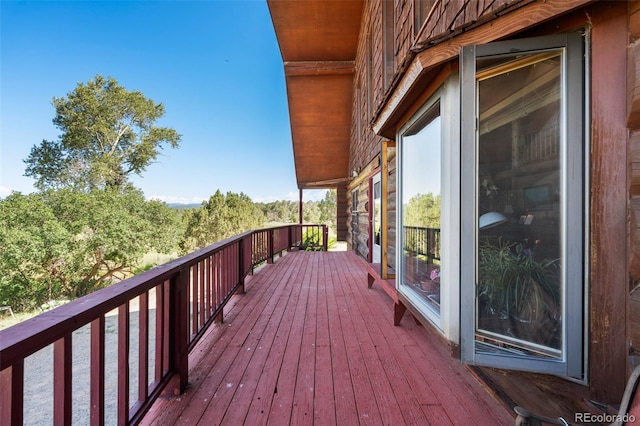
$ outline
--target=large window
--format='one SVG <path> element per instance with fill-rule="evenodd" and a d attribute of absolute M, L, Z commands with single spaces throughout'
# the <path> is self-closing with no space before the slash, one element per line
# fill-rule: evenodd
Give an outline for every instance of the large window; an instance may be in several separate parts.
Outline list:
<path fill-rule="evenodd" d="M 440 103 L 436 102 L 408 129 L 403 133 L 400 147 L 401 153 L 401 229 L 402 265 L 401 284 L 406 292 L 420 298 L 431 310 L 439 314 L 440 310 L 440 274 L 441 192 L 441 143 L 442 139 Z"/>
<path fill-rule="evenodd" d="M 396 281 L 399 292 L 449 339 L 455 342 L 459 341 L 460 223 L 460 166 L 459 79 L 456 72 L 446 77 L 443 84 L 400 130 L 397 142 L 397 205 L 396 263 L 397 267 Z"/>
<path fill-rule="evenodd" d="M 473 363 L 548 372 L 582 378 L 584 306 L 584 161 L 585 155 L 582 38 L 576 34 L 496 43 L 465 48 L 462 63 L 462 148 L 463 156 L 462 231 L 463 355 L 466 360 Z"/>

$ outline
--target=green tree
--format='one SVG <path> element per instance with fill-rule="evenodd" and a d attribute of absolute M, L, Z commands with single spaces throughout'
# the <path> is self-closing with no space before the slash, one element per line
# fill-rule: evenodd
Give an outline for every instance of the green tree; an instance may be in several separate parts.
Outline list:
<path fill-rule="evenodd" d="M 330 228 L 330 233 L 335 234 L 337 227 L 337 192 L 335 189 L 331 189 L 326 192 L 324 199 L 323 199 L 318 202 L 318 208 L 320 212 L 319 223 L 325 224 Z"/>
<path fill-rule="evenodd" d="M 180 246 L 182 252 L 187 253 L 248 230 L 261 227 L 264 223 L 265 217 L 261 209 L 251 201 L 250 197 L 242 193 L 238 194 L 229 192 L 225 195 L 218 190 L 209 200 L 204 202 L 199 209 L 189 211 L 183 216 L 186 223 L 185 234 Z"/>
<path fill-rule="evenodd" d="M 55 191 L 51 190 L 26 196 L 16 193 L 0 201 L 0 303 L 23 309 L 41 305 L 44 301 L 60 298 L 73 299 L 89 293 L 130 275 L 145 254 L 152 250 L 164 253 L 175 252 L 181 228 L 177 213 L 163 203 L 156 201 L 146 201 L 140 191 L 132 189 L 121 190 L 109 189 L 81 192 L 67 189 Z"/>
<path fill-rule="evenodd" d="M 409 203 L 404 206 L 404 222 L 406 226 L 414 226 L 432 228 L 440 228 L 441 204 L 441 199 L 440 195 L 434 195 L 431 193 L 426 194 L 418 194 L 409 199 Z"/>
<path fill-rule="evenodd" d="M 303 203 L 303 222 L 309 224 L 316 224 L 320 223 L 321 213 L 317 202 L 313 201 L 307 201 Z"/>
<path fill-rule="evenodd" d="M 57 219 L 40 194 L 23 195 L 19 193 L 14 193 L 0 201 L 0 305 L 7 305 L 18 311 L 38 307 L 58 294 L 60 290 L 57 281 L 52 274 L 65 254 L 70 248 L 72 237 Z"/>
<path fill-rule="evenodd" d="M 258 203 L 258 204 L 266 218 L 266 222 L 275 224 L 288 223 L 297 223 L 299 214 L 297 202 L 286 200 L 278 200 L 278 201 L 267 203 Z"/>
<path fill-rule="evenodd" d="M 153 250 L 163 253 L 169 253 L 175 250 L 179 237 L 180 227 L 177 213 L 164 204 L 157 201 L 146 201 L 141 191 L 133 189 L 121 190 L 108 188 L 85 193 L 69 190 L 52 191 L 45 194 L 47 201 L 57 218 L 74 238 L 73 246 L 60 266 L 53 274 L 59 281 L 63 294 L 70 298 L 78 297 L 96 290 L 131 274 L 144 255 Z"/>
<path fill-rule="evenodd" d="M 165 113 L 164 105 L 146 98 L 140 91 L 128 91 L 112 78 L 98 75 L 86 84 L 80 83 L 65 97 L 52 99 L 56 114 L 53 122 L 62 133 L 57 141 L 43 140 L 41 144 L 33 147 L 25 162 L 27 166 L 25 175 L 36 179 L 35 187 L 42 189 L 76 188 L 84 191 L 109 187 L 125 187 L 132 174 L 141 174 L 151 162 L 155 160 L 164 146 L 177 147 L 181 137 L 173 128 L 153 126 Z"/>

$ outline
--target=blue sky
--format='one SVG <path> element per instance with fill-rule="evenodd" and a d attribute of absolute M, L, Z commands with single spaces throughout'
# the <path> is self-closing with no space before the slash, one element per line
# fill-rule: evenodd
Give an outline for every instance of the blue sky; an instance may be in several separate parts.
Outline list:
<path fill-rule="evenodd" d="M 62 97 L 98 74 L 113 77 L 128 90 L 137 90 L 165 106 L 166 114 L 157 124 L 175 128 L 182 136 L 181 148 L 164 150 L 162 155 L 134 184 L 143 190 L 146 196 L 170 202 L 199 203 L 218 190 L 246 193 L 256 202 L 298 198 L 293 161 L 292 147 L 282 61 L 265 0 L 207 1 L 63 1 L 2 1 L 0 9 L 0 197 L 13 191 L 34 192 L 33 180 L 24 176 L 24 161 L 33 146 L 45 139 L 54 141 L 61 133 L 52 123 L 55 113 L 51 103 L 53 97 Z M 305 190 L 305 200 L 321 197 L 323 192 Z"/>

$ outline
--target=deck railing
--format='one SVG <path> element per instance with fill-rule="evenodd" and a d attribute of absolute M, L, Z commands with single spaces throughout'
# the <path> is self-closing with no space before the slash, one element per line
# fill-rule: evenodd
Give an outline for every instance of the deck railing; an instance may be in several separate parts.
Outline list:
<path fill-rule="evenodd" d="M 436 228 L 406 226 L 403 227 L 404 235 L 404 250 L 415 255 L 421 255 L 431 260 L 440 260 L 440 229 Z"/>
<path fill-rule="evenodd" d="M 72 367 L 73 333 L 85 326 L 90 327 L 89 390 L 84 397 L 88 399 L 89 419 L 75 419 L 95 425 L 105 424 L 105 355 L 107 351 L 106 338 L 106 316 L 117 311 L 117 373 L 117 424 L 137 424 L 161 393 L 177 394 L 184 391 L 188 380 L 188 354 L 212 323 L 222 320 L 224 307 L 235 292 L 244 292 L 245 278 L 262 262 L 270 263 L 285 250 L 304 246 L 306 234 L 321 236 L 313 240 L 321 248 L 327 250 L 327 231 L 325 225 L 289 225 L 245 232 L 78 299 L 0 332 L 0 418 L 14 425 L 22 425 L 24 418 L 24 386 L 25 358 L 53 344 L 53 423 L 63 425 L 71 424 L 74 399 L 72 395 Z M 132 326 L 131 303 L 137 303 L 137 330 Z M 138 342 L 131 348 L 131 341 Z"/>

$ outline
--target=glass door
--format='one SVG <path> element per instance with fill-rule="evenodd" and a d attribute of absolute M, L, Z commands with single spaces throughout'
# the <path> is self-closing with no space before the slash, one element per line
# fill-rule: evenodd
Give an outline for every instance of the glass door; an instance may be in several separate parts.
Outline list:
<path fill-rule="evenodd" d="M 582 172 L 584 157 L 581 57 L 572 55 L 574 49 L 581 55 L 580 37 L 565 36 L 496 43 L 491 45 L 468 48 L 463 55 L 463 152 L 467 151 L 463 160 L 463 195 L 462 206 L 463 228 L 463 300 L 468 304 L 462 310 L 464 316 L 463 350 L 466 360 L 478 364 L 538 371 L 582 377 L 583 309 L 583 185 Z"/>

